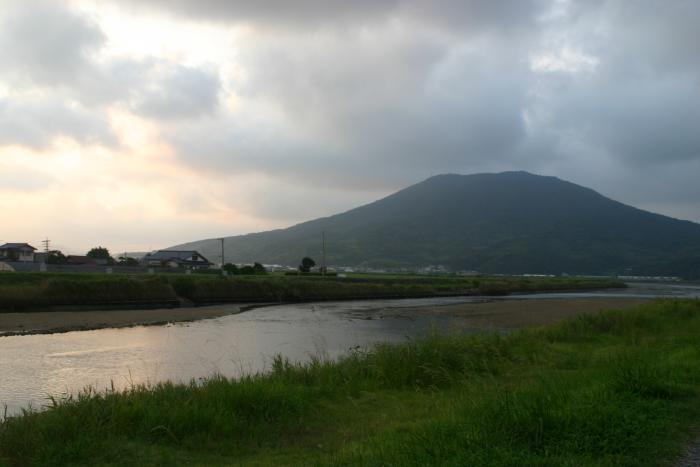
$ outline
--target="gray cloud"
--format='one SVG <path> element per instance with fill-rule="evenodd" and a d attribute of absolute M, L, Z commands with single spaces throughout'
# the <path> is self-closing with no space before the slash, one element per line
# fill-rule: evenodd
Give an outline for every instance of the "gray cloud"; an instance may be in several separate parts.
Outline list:
<path fill-rule="evenodd" d="M 106 119 L 77 105 L 71 105 L 59 99 L 51 97 L 34 98 L 24 97 L 20 99 L 0 99 L 0 145 L 18 144 L 37 149 L 45 149 L 51 145 L 56 136 L 65 136 L 86 144 L 98 144 L 114 146 L 119 144 Z"/>
<path fill-rule="evenodd" d="M 127 57 L 104 60 L 98 55 L 108 40 L 97 23 L 60 2 L 47 0 L 13 1 L 7 0 L 0 11 L 0 85 L 4 84 L 14 92 L 0 102 L 0 144 L 18 144 L 37 149 L 48 147 L 57 136 L 65 136 L 87 144 L 104 144 L 114 146 L 119 144 L 106 119 L 106 107 L 116 104 L 142 116 L 158 120 L 195 118 L 214 112 L 217 108 L 221 84 L 216 69 L 200 69 L 157 58 L 134 59 Z"/>
<path fill-rule="evenodd" d="M 696 128 L 700 113 L 700 61 L 694 45 L 700 38 L 696 22 L 700 15 L 700 4 L 696 2 L 667 2 L 662 5 L 652 1 L 630 3 L 618 0 L 608 0 L 591 5 L 578 1 L 556 29 L 562 38 L 558 45 L 573 46 L 595 58 L 597 64 L 592 71 L 580 73 L 555 72 L 542 74 L 533 86 L 536 91 L 528 109 L 534 117 L 533 139 L 541 138 L 545 133 L 558 141 L 557 148 L 566 151 L 567 142 L 579 145 L 579 157 L 602 152 L 626 169 L 641 166 L 673 165 L 677 162 L 698 160 L 700 156 L 700 136 Z M 654 168 L 647 168 L 652 177 Z"/>
<path fill-rule="evenodd" d="M 284 187 L 299 187 L 282 205 L 265 189 L 244 201 L 261 216 L 291 222 L 335 211 L 385 193 L 437 173 L 521 169 L 556 175 L 597 189 L 622 201 L 700 220 L 692 210 L 700 201 L 695 181 L 700 175 L 700 137 L 696 129 L 700 116 L 699 3 L 687 1 L 559 0 L 486 1 L 476 0 L 361 0 L 356 2 L 315 0 L 259 2 L 236 0 L 132 0 L 128 11 L 139 13 L 144 8 L 193 21 L 253 26 L 237 40 L 230 64 L 243 71 L 234 81 L 215 68 L 195 68 L 161 58 L 94 60 L 105 43 L 104 33 L 90 20 L 55 2 L 33 3 L 15 2 L 0 14 L 0 68 L 5 82 L 29 96 L 35 89 L 53 96 L 45 101 L 12 96 L 0 101 L 0 144 L 18 143 L 37 148 L 47 147 L 58 134 L 84 142 L 109 142 L 112 135 L 102 113 L 109 104 L 155 121 L 183 164 L 216 177 L 261 172 Z M 228 109 L 219 102 L 227 91 L 235 95 L 236 109 Z M 311 195 L 321 188 L 326 196 Z"/>
<path fill-rule="evenodd" d="M 92 55 L 103 45 L 106 39 L 99 27 L 87 18 L 74 13 L 56 2 L 40 0 L 20 1 L 7 0 L 3 2 L 2 12 L 0 12 L 0 69 L 5 77 L 12 76 L 14 84 L 25 85 L 29 83 L 54 86 L 70 84 L 81 79 L 83 75 L 90 72 Z"/>
<path fill-rule="evenodd" d="M 95 61 L 95 55 L 105 43 L 106 37 L 98 26 L 88 18 L 78 14 L 57 2 L 40 0 L 24 1 L 9 1 L 4 1 L 0 16 L 0 68 L 2 82 L 14 91 L 5 98 L 0 97 L 0 145 L 20 144 L 37 150 L 49 147 L 57 136 L 64 136 L 86 144 L 116 145 L 117 141 L 102 110 L 89 108 L 95 100 L 90 93 L 91 88 L 95 90 L 95 96 L 105 93 L 106 87 L 100 84 L 105 82 Z"/>
<path fill-rule="evenodd" d="M 696 74 L 700 69 L 700 58 L 696 46 L 700 41 L 700 30 L 697 26 L 700 15 L 700 2 L 677 0 L 665 2 L 658 2 L 654 0 L 641 0 L 634 2 L 622 0 L 607 0 L 601 8 L 592 10 L 595 15 L 589 14 L 581 18 L 575 26 L 590 31 L 597 27 L 602 37 L 596 48 L 598 53 L 609 58 L 609 67 L 622 75 L 655 73 L 661 71 L 668 73 L 691 70 Z"/>
<path fill-rule="evenodd" d="M 356 189 L 392 189 L 438 172 L 522 169 L 558 175 L 598 189 L 624 200 L 652 207 L 656 203 L 700 201 L 700 195 L 672 181 L 700 176 L 700 137 L 696 127 L 700 117 L 700 63 L 695 48 L 700 38 L 696 22 L 700 15 L 700 3 L 684 2 L 630 4 L 620 0 L 552 2 L 444 2 L 439 4 L 407 1 L 375 2 L 371 7 L 352 3 L 330 3 L 298 17 L 248 2 L 183 2 L 169 2 L 167 8 L 201 18 L 291 26 L 295 29 L 256 36 L 256 41 L 243 47 L 239 58 L 249 80 L 231 85 L 247 110 L 211 122 L 182 125 L 166 134 L 185 163 L 219 173 L 261 172 L 296 181 L 312 178 L 317 183 Z M 250 109 L 273 107 L 281 113 L 266 117 Z M 547 66 L 530 68 L 542 55 L 553 61 Z M 311 35 L 299 29 L 300 25 L 320 28 Z M 651 192 L 638 186 L 655 186 Z"/>
<path fill-rule="evenodd" d="M 174 12 L 187 17 L 219 22 L 251 23 L 261 27 L 267 26 L 289 28 L 302 31 L 311 28 L 327 29 L 337 27 L 371 26 L 389 21 L 401 21 L 430 23 L 437 27 L 461 33 L 475 33 L 490 29 L 510 35 L 535 26 L 537 17 L 549 3 L 543 0 L 436 0 L 429 2 L 421 0 L 300 0 L 292 2 L 281 0 L 263 2 L 246 0 L 130 0 L 134 4 L 140 6 L 147 5 L 160 11 Z"/>
<path fill-rule="evenodd" d="M 667 164 L 673 161 L 700 158 L 700 133 L 696 124 L 700 119 L 700 87 L 696 78 L 685 76 L 672 76 L 662 75 L 647 79 L 641 78 L 624 84 L 619 82 L 576 81 L 557 94 L 550 107 L 551 117 L 546 123 L 551 128 L 559 128 L 561 133 L 568 135 L 575 134 L 590 145 L 601 147 L 615 157 L 631 165 L 648 164 Z"/>
<path fill-rule="evenodd" d="M 138 114 L 158 119 L 166 119 L 189 118 L 213 113 L 218 107 L 221 83 L 217 73 L 175 64 L 157 64 L 145 73 L 150 79 L 146 80 L 146 85 L 141 88 L 134 86 L 133 108 Z"/>
<path fill-rule="evenodd" d="M 272 172 L 281 177 L 299 179 L 311 177 L 329 184 L 361 187 L 375 187 L 393 178 L 392 187 L 434 172 L 488 166 L 495 159 L 504 158 L 525 135 L 522 113 L 530 72 L 526 64 L 512 60 L 512 54 L 491 55 L 490 51 L 460 43 L 453 43 L 429 31 L 399 29 L 393 31 L 328 33 L 319 37 L 291 36 L 282 42 L 258 40 L 240 59 L 248 74 L 248 82 L 238 85 L 243 109 L 254 109 L 271 103 L 284 114 L 279 118 L 271 118 L 246 111 L 229 116 L 219 122 L 208 121 L 174 128 L 170 136 L 186 163 L 215 170 Z M 374 169 L 368 174 L 367 165 Z"/>
<path fill-rule="evenodd" d="M 384 194 L 365 190 L 348 191 L 335 186 L 325 186 L 314 180 L 309 180 L 307 184 L 281 181 L 277 179 L 268 181 L 259 181 L 243 190 L 236 190 L 231 196 L 231 203 L 236 209 L 249 214 L 257 218 L 271 220 L 283 227 L 301 221 L 334 214 L 347 210 L 349 206 L 355 207 L 375 200 Z M 319 197 L 323 199 L 323 203 L 318 202 Z M 269 196 L 272 192 L 277 196 Z"/>

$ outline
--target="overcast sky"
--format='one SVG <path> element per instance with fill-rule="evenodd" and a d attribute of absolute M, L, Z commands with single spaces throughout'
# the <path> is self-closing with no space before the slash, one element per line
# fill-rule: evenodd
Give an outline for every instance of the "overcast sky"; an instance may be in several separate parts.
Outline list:
<path fill-rule="evenodd" d="M 436 174 L 524 170 L 574 181 L 628 204 L 672 216 L 700 222 L 700 2 L 693 0 L 433 0 L 256 0 L 0 0 L 0 242 L 25 241 L 36 244 L 47 236 L 58 246 L 76 254 L 100 243 L 115 252 L 150 250 L 191 240 L 277 228 L 356 207 Z"/>

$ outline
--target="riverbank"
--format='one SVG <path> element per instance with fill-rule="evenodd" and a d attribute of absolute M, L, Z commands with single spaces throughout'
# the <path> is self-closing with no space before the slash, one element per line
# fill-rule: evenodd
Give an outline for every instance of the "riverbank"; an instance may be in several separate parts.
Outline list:
<path fill-rule="evenodd" d="M 259 304 L 229 304 L 198 307 L 155 309 L 82 311 L 28 312 L 0 313 L 0 336 L 60 333 L 64 332 L 138 326 L 161 325 L 177 322 L 186 322 L 204 319 L 209 319 L 239 313 Z"/>
<path fill-rule="evenodd" d="M 515 292 L 530 292 L 624 288 L 625 284 L 613 279 L 561 278 L 431 276 L 387 276 L 361 277 L 251 276 L 224 276 L 173 274 L 130 276 L 111 274 L 0 273 L 0 312 L 89 310 L 94 309 L 174 308 L 228 303 L 277 302 L 308 302 L 312 301 L 407 298 L 473 295 L 499 296 Z"/>
<path fill-rule="evenodd" d="M 8 419 L 0 425 L 0 465 L 87 464 L 316 465 L 668 465 L 681 456 L 700 418 L 700 302 L 695 300 L 658 301 L 627 310 L 582 315 L 555 325 L 500 335 L 443 335 L 398 345 L 380 345 L 370 351 L 359 350 L 334 363 L 317 359 L 305 365 L 293 365 L 278 357 L 270 372 L 233 381 L 220 377 L 188 385 L 163 384 L 101 394 L 87 393 L 67 401 L 57 401 L 49 410 Z"/>
<path fill-rule="evenodd" d="M 501 330 L 508 330 L 547 325 L 575 317 L 581 314 L 591 314 L 612 309 L 625 309 L 647 303 L 652 299 L 640 298 L 598 297 L 590 298 L 505 299 L 489 300 L 478 303 L 465 303 L 446 305 L 403 308 L 389 308 L 361 313 L 362 317 L 373 319 L 415 319 L 425 317 L 448 319 L 456 329 Z"/>

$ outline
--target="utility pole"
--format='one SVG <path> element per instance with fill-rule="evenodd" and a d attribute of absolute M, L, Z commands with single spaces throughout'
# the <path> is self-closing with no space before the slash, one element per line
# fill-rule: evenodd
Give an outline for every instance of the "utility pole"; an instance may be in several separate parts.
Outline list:
<path fill-rule="evenodd" d="M 44 247 L 45 256 L 44 261 L 44 263 L 48 263 L 50 248 L 50 241 L 47 237 L 46 239 L 41 241 L 41 243 Z"/>
<path fill-rule="evenodd" d="M 224 238 L 220 238 L 221 244 L 221 265 L 222 271 L 225 264 L 224 247 Z"/>
<path fill-rule="evenodd" d="M 321 270 L 323 275 L 325 276 L 326 272 L 326 260 L 325 239 L 325 231 L 322 231 L 322 268 Z"/>

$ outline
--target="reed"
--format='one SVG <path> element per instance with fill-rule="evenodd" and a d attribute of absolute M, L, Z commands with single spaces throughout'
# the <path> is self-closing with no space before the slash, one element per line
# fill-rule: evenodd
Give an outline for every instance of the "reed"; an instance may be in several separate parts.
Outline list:
<path fill-rule="evenodd" d="M 0 273 L 0 311 L 17 311 L 60 307 L 100 305 L 131 307 L 135 305 L 153 303 L 161 307 L 163 303 L 176 303 L 180 297 L 199 305 L 214 303 L 279 302 L 444 296 L 449 295 L 501 295 L 513 292 L 531 291 L 597 289 L 625 286 L 621 282 L 605 279 L 482 277 L 477 279 L 454 276 L 381 276 L 353 278 L 302 276 L 222 276 L 175 274 L 146 275 L 106 274 L 98 273 L 78 274 Z"/>

